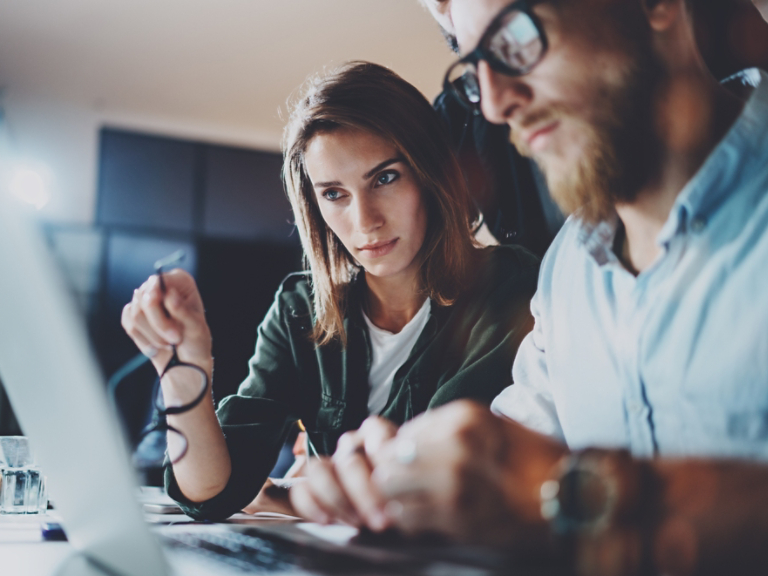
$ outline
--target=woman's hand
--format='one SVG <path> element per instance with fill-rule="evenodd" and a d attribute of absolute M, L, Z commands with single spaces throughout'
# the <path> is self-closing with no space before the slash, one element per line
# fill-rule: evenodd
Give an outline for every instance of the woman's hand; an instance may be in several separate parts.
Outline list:
<path fill-rule="evenodd" d="M 162 275 L 167 292 L 162 292 L 158 276 L 152 276 L 135 292 L 132 301 L 123 308 L 122 326 L 144 354 L 150 357 L 159 374 L 164 370 L 172 356 L 172 346 L 176 346 L 178 360 L 198 366 L 206 372 L 210 383 L 213 366 L 210 331 L 205 319 L 203 304 L 194 280 L 190 274 L 179 268 Z M 214 410 L 212 394 L 207 399 L 183 414 L 168 416 L 168 422 L 186 437 L 188 444 L 187 452 L 182 459 L 172 466 L 180 491 L 192 502 L 203 502 L 220 493 L 226 486 L 231 473 L 231 463 L 225 440 Z M 163 379 L 163 390 L 166 402 L 173 398 L 177 391 L 188 387 L 186 383 L 169 376 Z"/>
<path fill-rule="evenodd" d="M 295 478 L 287 479 L 283 478 L 277 479 L 268 478 L 256 497 L 250 504 L 243 509 L 243 512 L 250 514 L 255 514 L 263 512 L 278 513 L 293 516 L 297 515 L 290 502 L 290 491 L 296 484 L 306 480 L 300 476 Z"/>
<path fill-rule="evenodd" d="M 335 453 L 332 458 L 310 458 L 307 468 L 307 480 L 291 486 L 290 495 L 294 510 L 301 516 L 316 522 L 325 524 L 336 521 L 341 521 L 354 526 L 364 526 L 375 531 L 381 531 L 388 527 L 386 516 L 384 512 L 385 503 L 372 480 L 372 456 L 396 433 L 397 427 L 387 420 L 377 417 L 371 417 L 364 422 L 359 430 L 344 434 L 340 439 Z"/>
<path fill-rule="evenodd" d="M 158 373 L 164 369 L 172 355 L 172 345 L 176 345 L 179 360 L 197 365 L 206 370 L 210 378 L 212 367 L 211 335 L 205 317 L 203 304 L 194 280 L 189 273 L 181 269 L 175 269 L 163 275 L 167 293 L 162 293 L 158 276 L 154 274 L 134 292 L 133 299 L 123 309 L 121 322 L 123 327 L 142 353 L 150 357 Z"/>

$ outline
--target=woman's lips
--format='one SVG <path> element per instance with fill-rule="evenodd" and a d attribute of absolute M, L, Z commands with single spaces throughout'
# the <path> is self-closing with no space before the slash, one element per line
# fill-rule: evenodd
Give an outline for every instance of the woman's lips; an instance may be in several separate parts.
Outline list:
<path fill-rule="evenodd" d="M 378 258 L 386 255 L 392 251 L 400 238 L 394 238 L 392 240 L 365 245 L 358 250 L 368 258 Z"/>

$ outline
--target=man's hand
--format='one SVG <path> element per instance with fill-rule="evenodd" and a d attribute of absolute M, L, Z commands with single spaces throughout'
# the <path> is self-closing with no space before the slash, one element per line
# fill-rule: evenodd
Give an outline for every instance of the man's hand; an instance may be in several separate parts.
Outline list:
<path fill-rule="evenodd" d="M 549 530 L 540 513 L 539 488 L 566 450 L 564 446 L 512 422 L 496 417 L 486 408 L 468 401 L 459 401 L 427 413 L 403 425 L 395 437 L 380 450 L 370 454 L 375 466 L 373 478 L 377 492 L 386 499 L 387 523 L 408 534 L 439 533 L 463 542 L 529 549 L 547 543 Z"/>
<path fill-rule="evenodd" d="M 377 531 L 395 527 L 406 534 L 438 533 L 462 542 L 530 549 L 535 545 L 537 550 L 548 540 L 549 530 L 540 513 L 540 487 L 566 449 L 561 445 L 512 422 L 493 416 L 488 409 L 467 401 L 459 401 L 422 415 L 399 428 L 380 418 L 369 418 L 358 431 L 347 433 L 340 439 L 337 451 L 332 458 L 310 459 L 307 481 L 291 487 L 291 502 L 299 515 L 320 523 L 339 521 Z"/>
<path fill-rule="evenodd" d="M 172 354 L 171 345 L 177 345 L 177 352 L 181 360 L 197 365 L 206 370 L 210 379 L 212 367 L 211 338 L 210 331 L 205 319 L 203 303 L 192 276 L 182 269 L 175 269 L 163 275 L 166 291 L 163 295 L 157 275 L 153 275 L 136 290 L 131 301 L 124 307 L 121 320 L 123 327 L 142 353 L 151 358 L 155 368 L 159 371 L 164 369 Z"/>
<path fill-rule="evenodd" d="M 341 521 L 356 526 L 365 526 L 377 532 L 388 527 L 387 518 L 384 513 L 385 502 L 372 480 L 372 458 L 396 432 L 395 424 L 378 417 L 371 417 L 364 422 L 359 430 L 344 434 L 340 439 L 335 453 L 332 458 L 310 458 L 307 467 L 307 481 L 296 484 L 289 491 L 294 510 L 302 517 L 324 524 L 335 521 Z"/>

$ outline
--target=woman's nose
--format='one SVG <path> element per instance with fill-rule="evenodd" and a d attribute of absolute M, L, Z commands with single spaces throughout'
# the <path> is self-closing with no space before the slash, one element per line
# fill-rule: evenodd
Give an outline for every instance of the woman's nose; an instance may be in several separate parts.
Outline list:
<path fill-rule="evenodd" d="M 384 222 L 383 214 L 375 202 L 364 193 L 358 200 L 356 204 L 356 224 L 360 232 L 365 233 L 369 233 L 379 228 Z"/>

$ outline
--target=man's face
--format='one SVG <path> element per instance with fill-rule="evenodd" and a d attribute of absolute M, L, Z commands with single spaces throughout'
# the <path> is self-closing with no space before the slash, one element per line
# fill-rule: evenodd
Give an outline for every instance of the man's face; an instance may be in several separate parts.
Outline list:
<path fill-rule="evenodd" d="M 556 3 L 544 2 L 535 5 L 534 10 L 543 24 L 549 47 L 544 59 L 527 75 L 512 77 L 496 72 L 483 61 L 478 64 L 482 112 L 490 122 L 509 124 L 512 141 L 521 153 L 534 159 L 545 173 L 551 193 L 563 210 L 569 213 L 582 207 L 582 218 L 595 222 L 610 215 L 616 202 L 633 200 L 639 187 L 650 177 L 653 160 L 648 152 L 655 149 L 652 118 L 652 95 L 657 83 L 657 67 L 651 57 L 648 27 L 639 3 L 622 0 L 562 0 Z M 474 49 L 491 20 L 508 4 L 509 0 L 451 0 L 450 15 L 462 55 Z"/>

